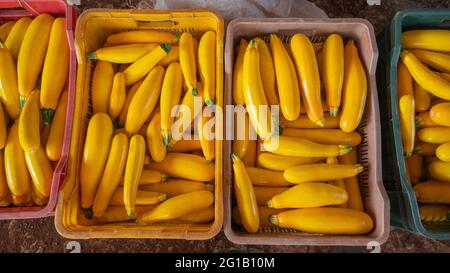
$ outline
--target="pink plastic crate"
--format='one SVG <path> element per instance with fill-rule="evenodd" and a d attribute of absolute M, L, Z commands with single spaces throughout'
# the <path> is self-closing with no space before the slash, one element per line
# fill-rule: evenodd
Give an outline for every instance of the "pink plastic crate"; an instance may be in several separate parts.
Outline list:
<path fill-rule="evenodd" d="M 76 10 L 73 6 L 67 5 L 66 1 L 60 0 L 0 0 L 0 22 L 18 19 L 25 16 L 34 17 L 42 13 L 52 14 L 54 16 L 66 17 L 67 34 L 70 50 L 70 58 L 68 84 L 68 109 L 66 115 L 66 123 L 64 141 L 61 158 L 57 164 L 54 170 L 50 195 L 48 204 L 45 206 L 21 207 L 12 207 L 0 208 L 0 220 L 7 219 L 21 219 L 38 218 L 50 216 L 54 214 L 54 209 L 56 205 L 58 197 L 59 189 L 63 182 L 66 174 L 67 165 L 70 145 L 73 117 L 76 86 L 76 71 L 77 65 L 74 44 L 74 32 L 77 14 Z"/>

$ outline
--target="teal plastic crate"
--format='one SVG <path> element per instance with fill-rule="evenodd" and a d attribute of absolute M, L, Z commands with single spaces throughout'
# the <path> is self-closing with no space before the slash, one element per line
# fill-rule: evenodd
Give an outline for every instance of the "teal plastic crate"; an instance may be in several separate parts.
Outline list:
<path fill-rule="evenodd" d="M 403 31 L 414 29 L 424 29 L 428 28 L 439 29 L 450 29 L 450 9 L 416 9 L 414 10 L 406 10 L 398 12 L 393 19 L 389 28 L 378 36 L 378 46 L 381 52 L 378 67 L 377 77 L 381 119 L 382 124 L 383 160 L 383 178 L 391 203 L 391 225 L 417 233 L 437 240 L 450 240 L 450 221 L 439 223 L 421 222 L 418 206 L 413 188 L 406 174 L 406 170 L 399 122 L 397 90 L 397 65 L 401 49 L 401 35 Z"/>

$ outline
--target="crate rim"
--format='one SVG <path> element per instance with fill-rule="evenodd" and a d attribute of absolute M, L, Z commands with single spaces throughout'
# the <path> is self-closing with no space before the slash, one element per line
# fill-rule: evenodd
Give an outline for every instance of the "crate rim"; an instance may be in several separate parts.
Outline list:
<path fill-rule="evenodd" d="M 357 18 L 249 18 L 237 18 L 233 20 L 228 24 L 225 42 L 225 87 L 224 96 L 230 96 L 229 92 L 232 79 L 228 74 L 233 72 L 227 53 L 234 48 L 232 33 L 233 29 L 240 24 L 257 22 L 262 25 L 275 22 L 281 25 L 293 23 L 306 23 L 311 24 L 319 22 L 328 24 L 345 23 L 353 23 L 362 25 L 367 29 L 371 43 L 370 44 L 373 54 L 373 60 L 366 68 L 369 76 L 367 80 L 375 94 L 370 98 L 374 101 L 375 108 L 375 115 L 380 116 L 377 92 L 377 87 L 375 81 L 376 67 L 379 54 L 374 31 L 372 24 L 367 19 Z M 364 245 L 371 241 L 375 240 L 381 244 L 387 241 L 390 230 L 390 202 L 383 183 L 381 153 L 381 129 L 380 118 L 375 120 L 376 133 L 376 138 L 380 140 L 380 145 L 376 146 L 377 154 L 377 165 L 376 170 L 377 178 L 375 182 L 381 198 L 384 203 L 383 209 L 384 213 L 383 219 L 384 223 L 382 227 L 383 231 L 381 235 L 377 238 L 367 238 L 359 236 L 352 236 L 353 238 L 339 245 Z M 301 243 L 297 237 L 294 241 L 289 238 L 283 238 L 276 242 L 272 242 L 256 240 L 253 242 L 249 242 L 250 235 L 243 236 L 235 235 L 232 229 L 231 216 L 231 206 L 230 202 L 225 202 L 224 232 L 227 238 L 234 243 L 241 244 L 247 244 L 284 245 L 336 245 L 335 240 L 337 238 L 349 238 L 344 236 L 333 236 L 334 238 L 318 237 L 316 238 L 303 238 Z M 224 199 L 228 199 L 231 194 L 231 186 L 228 180 L 224 178 Z M 231 162 L 224 160 L 224 168 Z M 225 144 L 225 154 L 227 151 L 227 144 Z M 225 102 L 229 102 L 225 97 Z M 316 242 L 320 238 L 321 242 Z"/>
<path fill-rule="evenodd" d="M 401 189 L 402 187 L 402 193 L 406 195 L 408 203 L 411 209 L 411 213 L 412 223 L 416 232 L 430 238 L 442 240 L 450 239 L 450 232 L 434 232 L 427 230 L 420 219 L 418 202 L 412 185 L 406 175 L 406 168 L 403 153 L 401 133 L 393 128 L 399 128 L 400 124 L 397 102 L 397 65 L 399 60 L 401 48 L 401 37 L 403 20 L 408 16 L 413 15 L 423 15 L 424 12 L 436 15 L 442 15 L 449 16 L 450 20 L 450 10 L 443 8 L 431 8 L 433 9 L 422 8 L 418 9 L 410 9 L 398 11 L 393 18 L 389 27 L 391 31 L 389 39 L 389 74 L 390 78 L 387 84 L 389 85 L 388 90 L 391 93 L 390 98 L 390 105 L 392 113 L 392 126 L 395 146 L 394 149 L 397 159 L 397 163 L 395 164 L 399 170 Z"/>
<path fill-rule="evenodd" d="M 216 217 L 209 230 L 205 232 L 194 231 L 186 232 L 181 232 L 177 235 L 171 235 L 165 237 L 153 232 L 146 231 L 142 232 L 147 235 L 143 237 L 135 236 L 131 236 L 125 231 L 120 230 L 103 234 L 103 231 L 99 232 L 90 230 L 79 231 L 69 230 L 67 225 L 63 223 L 63 210 L 67 211 L 67 201 L 63 200 L 71 197 L 64 197 L 65 193 L 61 191 L 61 196 L 56 207 L 56 212 L 55 216 L 61 215 L 55 218 L 55 226 L 58 233 L 65 238 L 76 239 L 109 238 L 129 238 L 152 239 L 173 239 L 196 240 L 207 240 L 213 238 L 221 231 L 223 224 L 223 162 L 215 164 L 216 173 L 218 176 L 221 192 L 215 194 L 216 207 L 219 217 Z M 171 15 L 171 18 L 190 17 L 194 18 L 194 13 L 203 13 L 214 18 L 217 22 L 217 27 L 216 32 L 220 34 L 220 38 L 217 38 L 216 45 L 220 40 L 221 44 L 217 50 L 221 53 L 222 57 L 216 60 L 216 65 L 221 67 L 220 72 L 223 76 L 223 57 L 224 23 L 222 16 L 215 11 L 203 8 L 197 9 L 168 9 L 162 10 L 140 9 L 121 9 L 99 8 L 93 8 L 91 9 L 86 9 L 79 17 L 75 31 L 75 46 L 78 52 L 79 33 L 82 27 L 92 14 L 97 12 L 108 13 L 120 13 L 133 15 L 136 14 L 146 14 L 150 15 L 155 14 L 166 14 Z M 74 184 L 68 195 L 72 194 L 73 190 L 78 190 L 79 186 L 78 182 L 74 182 Z M 216 142 L 216 149 L 219 144 L 221 155 L 223 159 L 223 143 Z M 221 86 L 223 97 L 223 79 L 216 79 L 216 83 Z M 79 68 L 84 64 L 83 59 L 82 55 L 79 61 Z M 77 180 L 78 174 L 72 174 L 73 179 Z M 223 102 L 223 98 L 218 98 L 217 101 Z M 189 233 L 191 238 L 183 237 Z M 80 54 L 76 55 L 80 58 Z M 215 183 L 215 190 L 217 186 Z"/>
<path fill-rule="evenodd" d="M 66 176 L 68 157 L 68 152 L 70 145 L 70 138 L 73 119 L 73 108 L 70 103 L 75 96 L 76 68 L 76 61 L 74 48 L 73 25 L 75 25 L 78 12 L 76 8 L 63 0 L 47 0 L 39 1 L 49 5 L 53 4 L 64 5 L 65 16 L 66 20 L 66 34 L 68 39 L 70 59 L 69 62 L 69 74 L 67 79 L 68 83 L 68 108 L 66 114 L 66 123 L 64 133 L 64 140 L 61 157 L 57 164 L 53 170 L 53 175 L 51 189 L 48 204 L 45 206 L 21 207 L 11 207 L 1 208 L 0 216 L 0 220 L 33 219 L 48 217 L 53 216 L 58 201 L 59 191 L 63 184 Z M 9 10 L 5 10 L 0 14 L 0 18 L 6 18 L 6 19 L 26 17 L 35 17 L 40 13 L 28 10 L 33 8 L 33 3 L 38 1 L 28 0 L 17 0 L 15 1 L 8 1 L 0 2 L 0 6 L 7 5 L 11 5 L 15 4 L 17 8 L 24 8 L 24 10 L 11 10 L 12 14 L 8 15 Z M 51 14 L 51 10 L 46 12 Z M 24 7 L 22 3 L 26 3 Z M 12 5 L 8 7 L 14 8 Z M 46 8 L 51 8 L 46 6 Z"/>

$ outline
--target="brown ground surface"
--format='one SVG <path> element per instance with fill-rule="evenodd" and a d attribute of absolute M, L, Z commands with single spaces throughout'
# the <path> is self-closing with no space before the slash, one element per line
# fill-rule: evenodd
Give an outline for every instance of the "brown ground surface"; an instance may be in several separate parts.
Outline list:
<path fill-rule="evenodd" d="M 365 252 L 365 248 L 353 247 L 309 247 L 279 246 L 256 246 L 246 247 L 234 245 L 228 241 L 222 232 L 212 240 L 202 241 L 168 240 L 116 239 L 96 239 L 79 241 L 82 252 L 205 252 L 238 251 L 289 252 Z M 54 227 L 53 217 L 43 219 L 0 221 L 0 252 L 67 252 L 66 245 L 70 241 L 59 236 Z M 450 0 L 422 0 L 418 1 L 410 0 L 397 0 L 393 1 L 381 0 L 381 6 L 368 6 L 366 1 L 360 0 L 314 0 L 314 2 L 331 17 L 360 17 L 369 20 L 373 25 L 377 33 L 384 29 L 389 23 L 396 11 L 403 9 L 426 7 L 443 7 L 450 8 Z M 450 252 L 450 241 L 439 242 L 400 230 L 393 230 L 388 240 L 381 248 L 381 252 Z M 123 1 L 119 0 L 102 1 L 92 0 L 83 1 L 82 9 L 97 7 L 120 8 L 153 8 L 153 3 L 149 0 L 140 1 L 134 0 Z"/>

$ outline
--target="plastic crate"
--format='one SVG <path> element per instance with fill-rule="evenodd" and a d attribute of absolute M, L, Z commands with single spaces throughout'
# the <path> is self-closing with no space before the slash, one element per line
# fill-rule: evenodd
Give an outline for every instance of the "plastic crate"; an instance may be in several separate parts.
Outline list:
<path fill-rule="evenodd" d="M 397 68 L 401 47 L 401 35 L 403 31 L 413 29 L 436 28 L 443 28 L 450 29 L 450 9 L 417 9 L 398 12 L 393 19 L 389 28 L 379 35 L 379 46 L 382 53 L 378 67 L 379 72 L 377 76 L 380 90 L 379 94 L 381 109 L 382 122 L 383 152 L 383 175 L 386 188 L 391 201 L 391 225 L 398 227 L 435 239 L 450 239 L 450 222 L 438 223 L 423 223 L 420 218 L 416 197 L 411 183 L 406 175 L 406 171 L 399 122 L 397 90 Z"/>
<path fill-rule="evenodd" d="M 90 94 L 90 85 L 93 72 L 94 62 L 85 58 L 86 53 L 101 47 L 108 35 L 117 32 L 140 29 L 150 29 L 167 31 L 177 33 L 188 31 L 197 37 L 207 31 L 216 31 L 216 105 L 223 107 L 223 42 L 224 28 L 222 18 L 211 11 L 199 9 L 185 10 L 130 10 L 92 9 L 86 11 L 79 17 L 75 35 L 77 55 L 79 61 L 72 140 L 66 181 L 62 189 L 55 216 L 55 225 L 58 232 L 64 237 L 80 239 L 97 238 L 166 238 L 195 240 L 212 238 L 221 230 L 223 220 L 222 151 L 222 141 L 216 139 L 215 172 L 215 218 L 212 223 L 198 224 L 190 224 L 177 222 L 157 223 L 150 225 L 142 225 L 123 223 L 89 226 L 83 226 L 78 219 L 80 212 L 79 199 L 79 171 L 87 126 L 92 113 Z M 217 120 L 216 126 L 222 127 L 222 120 Z"/>
<path fill-rule="evenodd" d="M 47 13 L 56 16 L 66 16 L 66 29 L 70 50 L 69 76 L 68 79 L 68 109 L 66 115 L 65 137 L 62 152 L 61 158 L 56 165 L 53 174 L 52 184 L 48 204 L 45 206 L 21 207 L 12 207 L 0 208 L 0 219 L 18 219 L 39 218 L 53 215 L 55 206 L 57 202 L 59 190 L 64 180 L 66 173 L 70 146 L 74 106 L 76 81 L 76 56 L 74 46 L 74 38 L 73 31 L 75 27 L 77 12 L 73 6 L 67 5 L 65 1 L 61 0 L 2 0 L 0 3 L 0 21 L 16 20 L 26 16 L 34 17 L 42 13 Z"/>
<path fill-rule="evenodd" d="M 339 33 L 345 38 L 351 38 L 356 41 L 362 61 L 366 68 L 368 79 L 368 94 L 366 106 L 366 112 L 358 129 L 362 136 L 362 140 L 359 150 L 360 163 L 365 167 L 359 178 L 366 211 L 374 220 L 374 230 L 368 234 L 353 236 L 334 236 L 303 233 L 291 229 L 273 228 L 260 228 L 259 232 L 254 234 L 247 233 L 240 227 L 232 223 L 232 207 L 234 203 L 234 195 L 232 190 L 233 178 L 232 163 L 229 156 L 232 149 L 232 140 L 225 142 L 224 172 L 225 186 L 225 211 L 224 228 L 225 234 L 230 241 L 239 244 L 289 245 L 347 245 L 351 246 L 366 245 L 373 240 L 381 244 L 386 241 L 390 230 L 389 223 L 389 201 L 383 186 L 381 171 L 381 143 L 378 99 L 375 81 L 375 72 L 378 55 L 378 51 L 372 26 L 368 21 L 360 19 L 322 19 L 274 18 L 272 19 L 236 19 L 229 23 L 227 30 L 225 56 L 225 104 L 232 104 L 232 71 L 234 59 L 234 48 L 242 37 L 249 38 L 274 33 L 284 36 L 300 32 L 310 37 L 328 35 L 334 33 Z"/>

